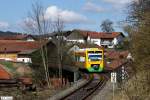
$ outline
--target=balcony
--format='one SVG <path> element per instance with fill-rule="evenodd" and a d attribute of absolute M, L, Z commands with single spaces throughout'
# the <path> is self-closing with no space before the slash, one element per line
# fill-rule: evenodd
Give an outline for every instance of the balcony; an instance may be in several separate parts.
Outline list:
<path fill-rule="evenodd" d="M 101 41 L 100 44 L 103 45 L 112 45 L 114 44 L 110 41 Z"/>

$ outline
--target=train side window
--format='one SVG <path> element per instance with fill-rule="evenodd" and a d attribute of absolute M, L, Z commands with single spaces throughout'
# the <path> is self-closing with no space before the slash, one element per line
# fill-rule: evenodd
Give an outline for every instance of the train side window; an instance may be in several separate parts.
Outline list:
<path fill-rule="evenodd" d="M 85 57 L 80 56 L 80 62 L 85 62 Z"/>

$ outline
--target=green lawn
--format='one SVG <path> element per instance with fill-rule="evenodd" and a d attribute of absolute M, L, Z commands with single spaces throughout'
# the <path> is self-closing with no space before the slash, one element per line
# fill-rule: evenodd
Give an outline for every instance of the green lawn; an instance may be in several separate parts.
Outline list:
<path fill-rule="evenodd" d="M 6 69 L 10 70 L 11 71 L 15 71 L 15 67 L 14 69 L 13 64 L 12 62 L 4 61 L 2 62 L 0 62 L 0 64 L 1 64 L 6 67 Z"/>

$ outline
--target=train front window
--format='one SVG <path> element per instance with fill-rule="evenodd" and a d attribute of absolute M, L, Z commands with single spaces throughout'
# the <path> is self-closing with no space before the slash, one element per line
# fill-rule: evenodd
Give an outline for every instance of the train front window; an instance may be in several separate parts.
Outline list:
<path fill-rule="evenodd" d="M 100 61 L 102 59 L 102 55 L 98 54 L 88 54 L 88 57 L 89 61 Z"/>
<path fill-rule="evenodd" d="M 99 54 L 97 53 L 102 53 L 102 51 L 88 51 L 88 53 L 94 53 Z"/>

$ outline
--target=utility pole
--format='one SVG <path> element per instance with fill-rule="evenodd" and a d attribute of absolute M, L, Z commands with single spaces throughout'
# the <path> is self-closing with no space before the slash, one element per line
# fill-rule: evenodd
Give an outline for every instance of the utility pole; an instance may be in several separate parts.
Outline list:
<path fill-rule="evenodd" d="M 112 72 L 111 75 L 111 81 L 113 85 L 113 100 L 114 100 L 114 96 L 115 94 L 114 93 L 116 80 L 117 75 L 116 72 Z"/>

